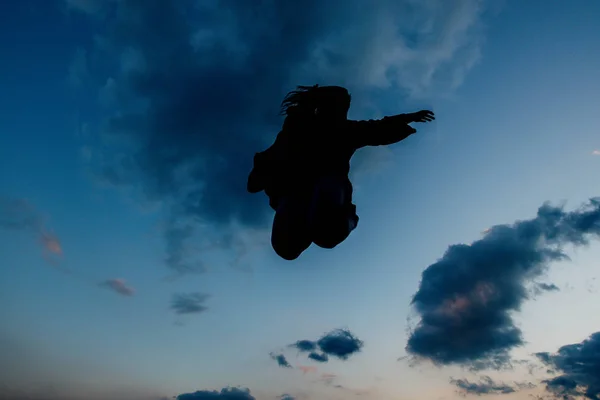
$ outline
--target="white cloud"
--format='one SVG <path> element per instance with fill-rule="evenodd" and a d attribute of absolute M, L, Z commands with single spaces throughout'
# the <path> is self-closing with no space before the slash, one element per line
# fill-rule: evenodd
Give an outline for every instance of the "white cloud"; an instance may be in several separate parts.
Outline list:
<path fill-rule="evenodd" d="M 481 50 L 484 40 L 482 17 L 484 2 L 480 0 L 453 0 L 449 1 L 431 0 L 407 0 L 403 1 L 388 1 L 372 10 L 366 12 L 361 6 L 360 15 L 350 17 L 356 22 L 319 41 L 310 60 L 301 69 L 308 75 L 316 74 L 324 81 L 332 81 L 351 86 L 369 88 L 396 88 L 412 97 L 424 97 L 448 93 L 460 86 L 468 72 L 477 64 L 481 57 Z"/>

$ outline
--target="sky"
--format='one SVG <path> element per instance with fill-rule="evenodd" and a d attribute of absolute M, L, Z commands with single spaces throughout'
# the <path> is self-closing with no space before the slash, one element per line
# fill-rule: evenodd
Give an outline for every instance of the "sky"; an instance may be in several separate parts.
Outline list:
<path fill-rule="evenodd" d="M 554 397 L 600 399 L 599 201 L 600 128 L 600 38 L 598 1 L 434 0 L 314 1 L 21 0 L 0 3 L 0 255 L 0 399 L 66 400 L 93 399 L 133 400 L 394 399 L 455 399 L 465 396 L 514 399 Z M 276 257 L 268 239 L 273 215 L 263 194 L 247 194 L 244 189 L 254 154 L 270 145 L 280 128 L 279 103 L 296 85 L 344 85 L 352 93 L 351 119 L 370 119 L 428 108 L 436 112 L 435 122 L 415 125 L 418 133 L 396 145 L 359 150 L 353 159 L 351 175 L 360 223 L 347 240 L 331 251 L 313 246 L 292 263 Z"/>

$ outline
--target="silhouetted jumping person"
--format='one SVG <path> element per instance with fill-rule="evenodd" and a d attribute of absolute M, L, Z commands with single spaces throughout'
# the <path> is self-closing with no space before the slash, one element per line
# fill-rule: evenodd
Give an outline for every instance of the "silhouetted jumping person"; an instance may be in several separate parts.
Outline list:
<path fill-rule="evenodd" d="M 286 116 L 283 127 L 270 147 L 254 155 L 254 166 L 248 178 L 247 189 L 250 193 L 257 193 L 264 190 L 275 213 L 272 229 L 271 240 L 273 248 L 278 255 L 287 260 L 294 260 L 313 243 L 322 248 L 332 249 L 345 240 L 356 227 L 359 219 L 356 213 L 356 207 L 352 202 L 353 187 L 349 179 L 350 160 L 356 150 L 366 146 L 378 146 L 396 143 L 415 133 L 415 129 L 408 124 L 414 122 L 426 122 L 434 119 L 434 114 L 427 110 L 385 117 L 379 120 L 357 121 L 347 119 L 351 98 L 347 89 L 337 86 L 300 86 L 285 97 L 281 106 L 281 113 Z"/>

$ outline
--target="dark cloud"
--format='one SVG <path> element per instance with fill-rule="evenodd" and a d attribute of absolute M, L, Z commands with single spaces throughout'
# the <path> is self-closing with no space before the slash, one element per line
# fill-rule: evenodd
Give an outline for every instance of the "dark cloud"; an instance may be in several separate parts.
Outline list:
<path fill-rule="evenodd" d="M 479 383 L 471 382 L 465 379 L 451 379 L 449 382 L 458 387 L 463 394 L 485 395 L 490 394 L 507 394 L 516 392 L 515 388 L 506 384 L 493 381 L 489 376 L 482 376 Z"/>
<path fill-rule="evenodd" d="M 178 222 L 198 227 L 200 223 L 210 231 L 234 222 L 244 227 L 264 228 L 268 226 L 270 211 L 263 196 L 249 196 L 244 189 L 254 152 L 264 149 L 279 130 L 282 120 L 277 114 L 279 104 L 286 92 L 301 84 L 340 84 L 349 86 L 358 101 L 372 102 L 366 95 L 386 89 L 395 96 L 403 94 L 422 95 L 454 89 L 477 60 L 482 40 L 480 17 L 484 10 L 482 0 L 468 0 L 457 3 L 384 0 L 365 8 L 362 0 L 321 2 L 316 0 L 300 2 L 244 2 L 228 0 L 219 2 L 183 2 L 158 0 L 109 2 L 69 0 L 70 5 L 91 15 L 101 8 L 102 31 L 94 40 L 95 48 L 86 50 L 89 68 L 106 107 L 105 121 L 100 128 L 105 139 L 96 169 L 103 181 L 120 187 L 135 188 L 146 199 L 160 201 Z M 178 271 L 189 271 L 178 250 L 183 248 L 175 242 L 170 248 L 166 264 Z M 176 234 L 178 240 L 186 237 L 188 230 Z"/>
<path fill-rule="evenodd" d="M 538 288 L 543 291 L 558 291 L 560 290 L 555 284 L 539 283 L 535 286 Z"/>
<path fill-rule="evenodd" d="M 163 233 L 166 241 L 166 251 L 167 255 L 165 259 L 165 263 L 176 275 L 180 275 L 188 273 L 193 273 L 204 272 L 205 268 L 202 262 L 198 261 L 190 261 L 189 256 L 189 252 L 186 246 L 186 241 L 192 237 L 194 229 L 191 225 L 178 226 L 173 222 L 167 226 Z"/>
<path fill-rule="evenodd" d="M 110 279 L 106 281 L 101 283 L 101 285 L 109 288 L 115 292 L 121 295 L 126 296 L 133 296 L 135 293 L 135 288 L 128 286 L 124 280 L 116 278 L 117 279 Z"/>
<path fill-rule="evenodd" d="M 289 394 L 284 394 L 277 397 L 281 400 L 295 400 L 297 399 L 293 396 Z"/>
<path fill-rule="evenodd" d="M 364 345 L 363 342 L 353 335 L 350 331 L 343 329 L 338 329 L 327 334 L 320 338 L 317 343 L 322 352 L 328 355 L 336 357 L 345 361 L 351 355 L 360 351 Z"/>
<path fill-rule="evenodd" d="M 361 351 L 364 343 L 352 334 L 349 330 L 343 329 L 336 329 L 324 335 L 317 341 L 303 340 L 299 340 L 289 346 L 295 348 L 300 351 L 309 353 L 308 358 L 318 362 L 327 362 L 330 356 L 343 360 L 347 360 L 351 355 Z M 315 351 L 320 348 L 321 354 Z"/>
<path fill-rule="evenodd" d="M 313 341 L 305 340 L 300 340 L 290 346 L 297 348 L 299 351 L 304 352 L 309 352 L 314 351 L 317 347 L 317 343 Z"/>
<path fill-rule="evenodd" d="M 500 225 L 492 227 L 483 238 L 469 245 L 461 244 L 450 246 L 442 258 L 424 271 L 419 289 L 412 299 L 412 304 L 420 317 L 420 321 L 410 335 L 406 349 L 409 354 L 418 360 L 426 359 L 440 365 L 458 364 L 477 370 L 488 368 L 502 368 L 510 365 L 510 350 L 523 344 L 522 332 L 514 323 L 512 313 L 519 311 L 523 302 L 529 298 L 526 285 L 544 275 L 550 262 L 569 259 L 561 248 L 566 245 L 582 246 L 588 244 L 588 236 L 600 234 L 600 198 L 595 198 L 579 210 L 571 212 L 545 204 L 539 208 L 536 218 L 516 222 L 511 225 Z"/>
<path fill-rule="evenodd" d="M 271 353 L 271 358 L 277 362 L 280 367 L 291 368 L 293 367 L 289 364 L 289 363 L 286 358 L 283 354 L 275 354 Z"/>
<path fill-rule="evenodd" d="M 204 304 L 206 300 L 211 296 L 209 294 L 197 293 L 181 294 L 175 294 L 172 300 L 171 307 L 175 312 L 177 314 L 186 314 L 201 313 L 206 311 L 209 309 Z"/>
<path fill-rule="evenodd" d="M 560 291 L 559 287 L 554 284 L 542 283 L 536 283 L 534 286 L 534 294 L 537 295 L 543 294 L 545 292 Z"/>
<path fill-rule="evenodd" d="M 560 375 L 544 381 L 546 385 L 547 390 L 565 399 L 579 397 L 584 397 L 595 400 L 600 399 L 600 332 L 596 332 L 580 343 L 566 345 L 559 348 L 557 352 L 553 354 L 547 352 L 537 353 L 536 355 L 551 371 Z"/>
<path fill-rule="evenodd" d="M 308 356 L 308 358 L 318 362 L 320 362 L 324 363 L 328 361 L 329 359 L 330 358 L 326 355 L 328 354 L 320 354 L 316 352 L 311 352 Z"/>
<path fill-rule="evenodd" d="M 245 388 L 239 388 L 232 387 L 228 388 L 224 388 L 219 391 L 214 390 L 212 391 L 205 390 L 201 391 L 197 391 L 193 393 L 181 394 L 175 397 L 176 400 L 256 400 L 254 396 L 252 396 L 249 389 Z"/>

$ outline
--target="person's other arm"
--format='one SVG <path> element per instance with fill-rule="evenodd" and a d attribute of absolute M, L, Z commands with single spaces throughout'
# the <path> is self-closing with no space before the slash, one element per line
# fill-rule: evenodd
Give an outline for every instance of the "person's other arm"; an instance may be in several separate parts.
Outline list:
<path fill-rule="evenodd" d="M 427 122 L 435 119 L 433 112 L 427 110 L 423 110 L 414 113 L 404 114 L 400 114 L 392 116 L 388 116 L 378 120 L 348 121 L 349 133 L 356 149 L 367 146 L 377 146 L 394 144 L 405 139 L 416 132 L 416 129 L 407 124 L 414 122 Z"/>
<path fill-rule="evenodd" d="M 277 136 L 274 142 L 270 147 L 263 151 L 255 154 L 253 160 L 253 167 L 248 177 L 247 186 L 247 191 L 253 194 L 265 190 L 273 173 L 272 169 L 277 168 L 275 160 L 277 156 L 276 154 L 282 151 L 286 137 L 282 130 Z"/>
<path fill-rule="evenodd" d="M 259 171 L 261 170 L 257 166 L 257 158 L 260 158 L 261 153 L 256 153 L 254 157 L 254 165 L 248 177 L 247 186 L 247 191 L 252 194 L 262 192 L 265 188 L 265 182 L 264 177 Z"/>

